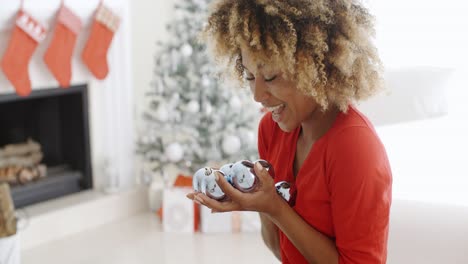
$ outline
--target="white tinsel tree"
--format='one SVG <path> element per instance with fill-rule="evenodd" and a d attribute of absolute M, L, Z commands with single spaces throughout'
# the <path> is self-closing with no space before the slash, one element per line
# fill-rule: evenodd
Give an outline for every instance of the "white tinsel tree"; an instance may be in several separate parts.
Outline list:
<path fill-rule="evenodd" d="M 159 43 L 155 61 L 154 79 L 151 90 L 148 94 L 150 105 L 144 116 L 145 123 L 143 131 L 139 138 L 138 151 L 145 163 L 150 165 L 152 171 L 158 173 L 166 170 L 168 166 L 175 165 L 178 170 L 183 173 L 193 174 L 196 170 L 202 167 L 245 159 L 257 159 L 256 130 L 258 125 L 259 107 L 253 100 L 248 89 L 237 87 L 228 87 L 217 78 L 216 66 L 209 59 L 205 45 L 201 44 L 198 37 L 205 21 L 208 7 L 210 0 L 182 0 L 175 8 L 175 18 L 167 27 L 169 35 L 168 41 Z"/>

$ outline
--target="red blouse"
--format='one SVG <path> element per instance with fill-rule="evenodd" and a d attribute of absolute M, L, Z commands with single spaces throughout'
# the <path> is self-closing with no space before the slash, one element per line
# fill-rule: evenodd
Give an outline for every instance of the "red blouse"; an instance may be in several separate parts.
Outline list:
<path fill-rule="evenodd" d="M 273 165 L 276 175 L 275 182 L 288 180 L 293 186 L 295 200 L 292 207 L 304 220 L 317 230 L 334 240 L 338 251 L 340 264 L 351 263 L 367 264 L 386 263 L 389 224 L 389 217 L 392 194 L 391 192 L 392 178 L 391 170 L 385 150 L 372 125 L 364 115 L 351 106 L 346 114 L 340 113 L 329 131 L 315 142 L 295 179 L 293 175 L 293 164 L 300 127 L 289 133 L 283 132 L 272 119 L 271 113 L 267 113 L 260 122 L 258 146 L 260 157 L 268 161 Z M 302 255 L 280 230 L 280 239 L 282 263 L 308 263 Z"/>

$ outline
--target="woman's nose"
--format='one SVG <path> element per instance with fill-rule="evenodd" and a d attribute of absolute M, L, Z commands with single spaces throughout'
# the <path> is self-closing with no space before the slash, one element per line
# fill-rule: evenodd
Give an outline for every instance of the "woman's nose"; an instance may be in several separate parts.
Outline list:
<path fill-rule="evenodd" d="M 269 94 L 267 87 L 264 81 L 263 82 L 260 78 L 256 78 L 253 84 L 251 84 L 251 87 L 254 98 L 255 101 L 261 103 L 263 102 L 268 98 Z"/>

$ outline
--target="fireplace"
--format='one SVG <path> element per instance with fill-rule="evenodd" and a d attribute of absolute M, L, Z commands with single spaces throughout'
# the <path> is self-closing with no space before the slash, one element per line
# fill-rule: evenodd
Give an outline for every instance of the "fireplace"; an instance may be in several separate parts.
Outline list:
<path fill-rule="evenodd" d="M 34 90 L 29 97 L 20 97 L 14 94 L 0 95 L 0 147 L 25 142 L 31 139 L 41 145 L 42 157 L 41 163 L 47 168 L 45 177 L 33 180 L 30 182 L 13 184 L 11 188 L 15 207 L 19 208 L 92 188 L 92 175 L 89 132 L 88 105 L 88 94 L 87 85 L 77 85 L 66 89 L 59 88 Z"/>

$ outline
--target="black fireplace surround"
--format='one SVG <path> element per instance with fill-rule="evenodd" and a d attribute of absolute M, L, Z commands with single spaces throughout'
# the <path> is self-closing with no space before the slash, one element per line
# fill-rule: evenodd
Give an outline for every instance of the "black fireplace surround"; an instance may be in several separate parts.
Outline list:
<path fill-rule="evenodd" d="M 42 161 L 47 167 L 47 174 L 45 178 L 22 185 L 12 186 L 12 194 L 15 207 L 19 208 L 92 188 L 92 175 L 90 149 L 88 109 L 88 98 L 87 85 L 78 85 L 67 88 L 42 89 L 34 91 L 27 97 L 20 97 L 14 94 L 0 95 L 0 146 L 15 143 L 21 143 L 26 141 L 30 138 L 41 144 L 44 157 Z"/>

